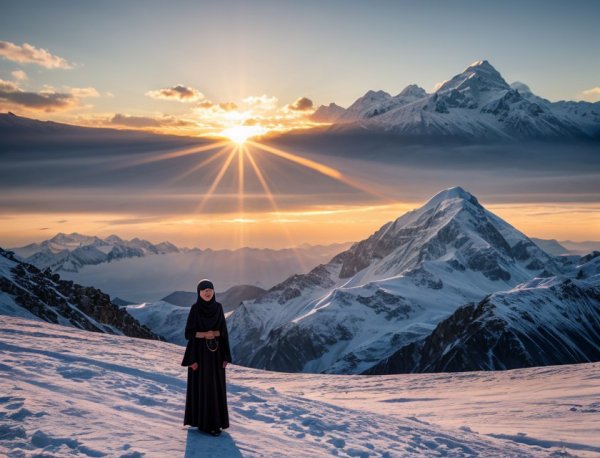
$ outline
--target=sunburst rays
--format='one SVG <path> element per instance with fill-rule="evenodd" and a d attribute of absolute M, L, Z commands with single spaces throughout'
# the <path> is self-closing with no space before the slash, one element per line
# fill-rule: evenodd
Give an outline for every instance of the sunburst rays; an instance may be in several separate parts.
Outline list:
<path fill-rule="evenodd" d="M 199 200 L 193 211 L 194 215 L 202 214 L 203 218 L 212 213 L 204 211 L 207 204 L 217 193 L 227 172 L 237 172 L 235 182 L 236 193 L 230 197 L 237 199 L 237 217 L 228 221 L 234 221 L 233 242 L 235 246 L 246 246 L 245 226 L 254 220 L 246 218 L 246 189 L 251 178 L 256 180 L 262 189 L 262 194 L 269 203 L 272 215 L 280 215 L 282 212 L 277 201 L 277 193 L 273 191 L 266 176 L 266 167 L 261 163 L 271 156 L 282 159 L 294 167 L 300 167 L 316 172 L 324 177 L 347 186 L 353 189 L 388 202 L 394 201 L 371 187 L 345 175 L 340 170 L 312 159 L 259 142 L 247 140 L 245 142 L 219 141 L 200 146 L 194 146 L 161 154 L 148 154 L 121 162 L 119 167 L 130 167 L 191 157 L 202 154 L 204 157 L 183 172 L 174 176 L 165 183 L 169 187 L 174 186 L 185 178 L 189 179 L 200 173 L 199 188 L 206 189 L 198 192 Z M 278 225 L 291 247 L 298 245 L 285 222 L 278 218 Z M 213 176 L 208 182 L 205 177 L 209 170 L 216 170 Z M 228 198 L 226 193 L 217 197 Z M 214 165 L 222 161 L 219 165 Z"/>

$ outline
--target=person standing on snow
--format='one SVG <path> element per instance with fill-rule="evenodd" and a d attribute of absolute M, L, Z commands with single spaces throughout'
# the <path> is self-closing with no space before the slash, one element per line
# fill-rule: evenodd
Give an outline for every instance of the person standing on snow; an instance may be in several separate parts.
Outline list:
<path fill-rule="evenodd" d="M 184 425 L 190 425 L 215 436 L 220 434 L 221 430 L 229 427 L 229 421 L 227 405 L 225 368 L 232 360 L 230 350 L 226 323 L 222 305 L 216 299 L 213 283 L 205 278 L 197 286 L 198 297 L 190 310 L 185 329 L 185 337 L 188 341 L 181 365 L 188 367 L 188 373 Z"/>

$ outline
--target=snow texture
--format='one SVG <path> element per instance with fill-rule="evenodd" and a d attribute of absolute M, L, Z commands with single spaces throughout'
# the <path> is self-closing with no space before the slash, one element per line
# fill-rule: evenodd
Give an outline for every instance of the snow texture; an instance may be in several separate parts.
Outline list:
<path fill-rule="evenodd" d="M 416 85 L 410 85 L 395 97 L 383 91 L 369 91 L 344 110 L 321 107 L 317 110 L 320 120 L 334 123 L 331 131 L 372 130 L 382 130 L 408 137 L 429 138 L 457 138 L 499 140 L 510 140 L 530 138 L 598 138 L 600 134 L 600 103 L 562 101 L 553 103 L 532 93 L 528 86 L 519 82 L 509 85 L 495 68 L 487 60 L 480 60 L 470 65 L 461 73 L 442 83 L 434 93 L 428 94 Z"/>
<path fill-rule="evenodd" d="M 169 343 L 92 332 L 16 317 L 1 316 L 0 321 L 0 454 L 10 457 L 58 456 L 103 457 L 313 457 L 328 456 L 351 457 L 533 457 L 598 456 L 600 450 L 596 420 L 600 411 L 600 364 L 589 364 L 488 373 L 391 376 L 339 376 L 273 373 L 230 365 L 228 369 L 228 392 L 231 426 L 217 439 L 182 425 L 187 370 L 179 366 L 183 348 Z"/>

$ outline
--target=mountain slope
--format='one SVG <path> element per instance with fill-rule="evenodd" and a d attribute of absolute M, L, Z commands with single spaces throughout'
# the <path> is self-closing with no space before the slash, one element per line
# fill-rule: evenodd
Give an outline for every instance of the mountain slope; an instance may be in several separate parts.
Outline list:
<path fill-rule="evenodd" d="M 370 129 L 376 131 L 381 130 L 405 137 L 499 140 L 565 138 L 600 138 L 600 103 L 562 101 L 553 103 L 533 94 L 524 83 L 508 84 L 497 70 L 486 59 L 473 63 L 463 71 L 442 84 L 434 93 L 428 94 L 416 86 L 410 86 L 395 98 L 383 91 L 369 91 L 333 120 L 332 132 Z"/>
<path fill-rule="evenodd" d="M 557 273 L 564 269 L 523 234 L 483 208 L 476 198 L 457 186 L 440 192 L 424 205 L 383 226 L 379 231 L 305 275 L 296 275 L 277 285 L 255 302 L 246 302 L 235 311 L 229 320 L 235 358 L 243 364 L 253 367 L 287 371 L 350 373 L 362 372 L 401 348 L 430 334 L 437 324 L 466 302 L 480 300 L 489 293 L 508 289 L 541 273 Z"/>
<path fill-rule="evenodd" d="M 438 325 L 431 335 L 425 339 L 407 346 L 365 372 L 367 374 L 385 374 L 415 372 L 445 372 L 483 370 L 501 370 L 537 366 L 542 366 L 600 361 L 600 288 L 589 283 L 568 278 L 553 277 L 548 279 L 537 278 L 508 291 L 492 294 L 477 304 L 470 304 L 460 308 L 451 316 Z"/>
<path fill-rule="evenodd" d="M 597 410 L 598 388 L 589 384 L 597 372 L 597 365 L 566 367 L 498 373 L 471 374 L 467 381 L 460 374 L 373 377 L 340 377 L 276 374 L 229 365 L 227 369 L 228 398 L 231 426 L 217 439 L 182 425 L 186 385 L 186 369 L 178 365 L 184 349 L 168 343 L 102 334 L 18 318 L 0 316 L 1 390 L 0 407 L 0 453 L 7 456 L 91 456 L 130 457 L 153 456 L 220 457 L 420 456 L 437 457 L 562 457 L 567 450 L 583 457 L 600 451 L 592 421 Z M 461 396 L 467 384 L 470 396 Z"/>
<path fill-rule="evenodd" d="M 114 334 L 119 334 L 150 339 L 161 339 L 123 310 L 111 303 L 109 296 L 92 287 L 84 287 L 69 281 L 61 280 L 59 275 L 48 271 L 41 271 L 34 266 L 17 260 L 12 253 L 0 248 L 0 314 L 21 316 L 79 328 L 91 331 Z"/>

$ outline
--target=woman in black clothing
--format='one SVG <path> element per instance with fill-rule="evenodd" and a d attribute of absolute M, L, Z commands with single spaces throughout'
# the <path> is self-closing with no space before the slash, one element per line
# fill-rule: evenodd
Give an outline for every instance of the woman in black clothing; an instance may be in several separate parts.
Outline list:
<path fill-rule="evenodd" d="M 221 430 L 229 427 L 226 392 L 225 368 L 231 359 L 226 322 L 222 306 L 216 299 L 212 282 L 205 279 L 200 282 L 197 287 L 198 297 L 196 302 L 192 305 L 185 328 L 185 337 L 188 341 L 181 366 L 188 366 L 188 375 L 184 425 L 190 425 L 215 436 L 219 435 Z"/>

